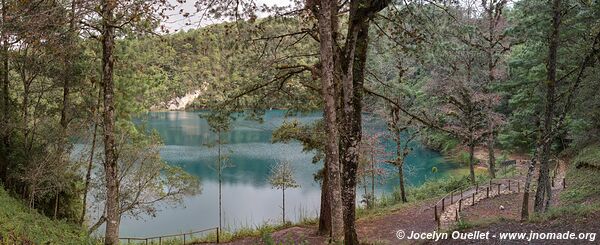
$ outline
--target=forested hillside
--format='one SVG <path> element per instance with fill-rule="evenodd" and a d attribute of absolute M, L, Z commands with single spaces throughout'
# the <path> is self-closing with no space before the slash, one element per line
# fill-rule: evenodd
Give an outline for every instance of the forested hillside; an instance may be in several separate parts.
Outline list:
<path fill-rule="evenodd" d="M 357 244 L 364 239 L 357 234 L 357 186 L 369 176 L 375 182 L 375 158 L 393 166 L 400 180 L 394 203 L 416 202 L 408 192 L 416 190 L 405 183 L 407 157 L 414 149 L 410 143 L 419 141 L 465 165 L 470 186 L 499 176 L 499 169 L 512 155 L 527 156 L 521 163 L 524 192 L 517 197 L 522 222 L 552 211 L 557 199 L 570 207 L 580 201 L 594 203 L 589 212 L 597 211 L 598 192 L 593 190 L 600 156 L 600 1 L 565 0 L 403 1 L 375 0 L 329 1 L 295 1 L 284 7 L 264 6 L 253 1 L 196 1 L 192 11 L 168 0 L 136 1 L 2 0 L 0 34 L 0 204 L 0 242 L 43 243 L 84 242 L 90 234 L 102 234 L 105 244 L 118 244 L 121 218 L 154 217 L 161 209 L 180 205 L 183 199 L 202 192 L 201 180 L 161 158 L 162 140 L 159 134 L 145 126 L 144 119 L 150 109 L 163 110 L 168 101 L 194 91 L 202 92 L 187 110 L 206 110 L 203 116 L 220 141 L 221 133 L 232 130 L 232 121 L 239 117 L 261 121 L 266 110 L 285 109 L 287 113 L 322 112 L 322 119 L 306 124 L 289 120 L 273 133 L 274 142 L 299 142 L 323 168 L 314 175 L 321 188 L 320 211 L 314 233 L 326 240 Z M 393 153 L 378 149 L 379 140 L 363 128 L 366 113 L 385 122 L 387 138 L 395 144 Z M 197 16 L 214 20 L 217 24 L 173 32 L 167 24 L 173 15 L 190 21 Z M 564 176 L 581 188 L 565 190 L 557 197 L 553 188 L 560 164 L 566 164 Z M 374 190 L 363 198 L 367 208 L 378 207 Z M 45 236 L 40 226 L 54 227 Z"/>

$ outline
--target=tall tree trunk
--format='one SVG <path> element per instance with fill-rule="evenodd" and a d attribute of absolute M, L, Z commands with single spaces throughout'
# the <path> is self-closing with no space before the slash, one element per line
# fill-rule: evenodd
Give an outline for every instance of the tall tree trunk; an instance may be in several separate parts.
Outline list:
<path fill-rule="evenodd" d="M 0 181 L 6 185 L 7 183 L 9 161 L 8 157 L 10 154 L 10 140 L 9 117 L 10 108 L 9 99 L 9 67 L 8 38 L 6 26 L 7 5 L 5 0 L 2 0 L 2 31 L 1 36 L 2 40 L 0 44 L 2 45 L 2 67 L 1 71 L 2 91 L 1 95 L 2 101 L 2 114 L 0 123 Z"/>
<path fill-rule="evenodd" d="M 56 220 L 58 216 L 59 204 L 60 193 L 58 192 L 56 192 L 54 207 L 54 217 L 52 217 Z"/>
<path fill-rule="evenodd" d="M 370 207 L 374 207 L 375 201 L 375 159 L 374 154 L 372 154 L 371 159 L 371 198 Z"/>
<path fill-rule="evenodd" d="M 29 102 L 30 88 L 30 84 L 27 79 L 26 75 L 25 68 L 23 65 L 20 72 L 23 85 L 22 106 L 21 111 L 22 109 L 22 127 L 24 138 L 24 148 L 27 153 L 28 148 L 29 149 L 30 149 L 29 132 Z M 25 56 L 27 56 L 27 51 L 25 51 Z"/>
<path fill-rule="evenodd" d="M 114 10 L 116 7 L 116 0 L 102 0 L 102 52 L 102 72 L 104 107 L 103 113 L 104 115 L 104 141 L 105 153 L 104 166 L 107 192 L 106 201 L 106 216 L 105 245 L 115 245 L 119 244 L 119 226 L 120 222 L 119 199 L 118 164 L 116 157 L 115 128 L 114 87 L 113 74 L 114 58 L 113 54 L 115 42 L 115 32 L 113 20 Z"/>
<path fill-rule="evenodd" d="M 401 196 L 401 201 L 404 203 L 408 202 L 406 193 L 404 176 L 403 169 L 403 163 L 400 163 L 398 166 L 398 171 Z"/>
<path fill-rule="evenodd" d="M 534 207 L 534 212 L 541 212 L 545 210 L 544 205 L 544 197 L 551 197 L 551 193 L 549 174 L 549 160 L 551 152 L 551 147 L 553 136 L 553 131 L 552 127 L 555 111 L 555 99 L 557 60 L 557 53 L 560 40 L 561 6 L 561 0 L 552 0 L 552 25 L 551 34 L 549 40 L 546 89 L 545 109 L 542 136 L 540 158 L 540 167 L 538 179 L 538 184 L 536 192 Z"/>
<path fill-rule="evenodd" d="M 83 224 L 85 218 L 87 207 L 87 197 L 89 190 L 89 186 L 91 182 L 91 174 L 96 145 L 98 123 L 94 123 L 94 126 L 92 140 L 90 156 L 86 170 L 86 173 L 83 193 L 82 202 L 82 211 L 80 219 L 79 224 Z"/>
<path fill-rule="evenodd" d="M 73 65 L 72 63 L 74 58 L 70 50 L 64 57 L 63 63 L 66 70 L 65 75 L 63 78 L 63 98 L 61 112 L 60 122 L 65 134 L 68 127 L 68 112 L 70 88 L 70 81 L 74 79 Z M 67 47 L 72 49 L 73 51 L 76 50 L 75 45 L 77 36 L 76 35 L 76 14 L 77 0 L 71 0 L 70 20 L 68 34 Z"/>
<path fill-rule="evenodd" d="M 82 211 L 80 219 L 78 224 L 83 224 L 86 215 L 87 207 L 87 197 L 89 190 L 89 186 L 91 182 L 91 174 L 95 152 L 97 138 L 98 124 L 98 120 L 97 113 L 98 113 L 102 98 L 102 89 L 98 89 L 97 103 L 92 109 L 92 115 L 94 123 L 91 148 L 90 151 L 90 155 L 87 166 L 84 187 L 82 201 Z"/>
<path fill-rule="evenodd" d="M 488 77 L 488 86 L 486 86 L 485 91 L 489 92 L 489 87 L 494 83 L 495 79 L 494 75 L 495 63 L 494 59 L 495 47 L 498 41 L 495 37 L 495 30 L 497 22 L 495 15 L 502 10 L 503 5 L 495 1 L 490 1 L 486 9 L 488 22 L 488 46 L 486 51 L 488 67 L 487 73 Z M 496 178 L 495 159 L 495 129 L 492 114 L 494 108 L 491 99 L 486 100 L 488 135 L 487 140 L 489 173 L 491 178 Z"/>
<path fill-rule="evenodd" d="M 335 240 L 341 240 L 344 226 L 343 221 L 341 193 L 341 183 L 339 153 L 339 135 L 337 121 L 336 100 L 337 96 L 335 86 L 335 71 L 334 52 L 336 46 L 334 36 L 336 22 L 333 18 L 337 15 L 337 6 L 334 1 L 322 0 L 318 11 L 320 46 L 321 75 L 322 91 L 324 103 L 324 115 L 327 138 L 325 146 L 325 167 L 327 168 L 329 201 L 331 212 L 331 237 Z"/>
<path fill-rule="evenodd" d="M 356 182 L 356 177 L 359 160 L 359 147 L 362 136 L 362 101 L 364 73 L 368 44 L 368 18 L 358 18 L 356 13 L 351 10 L 350 17 L 351 21 L 348 33 L 344 58 L 347 64 L 343 66 L 345 73 L 342 77 L 342 106 L 343 118 L 341 138 L 342 157 L 341 158 L 343 168 L 342 195 L 344 206 L 344 240 L 345 244 L 359 244 L 356 232 L 355 224 Z M 359 6 L 351 7 L 355 11 L 359 11 Z M 358 5 L 359 3 L 353 2 L 352 4 Z M 375 200 L 372 195 L 371 200 Z"/>
<path fill-rule="evenodd" d="M 285 218 L 285 183 L 282 189 L 282 217 L 283 225 L 287 224 L 286 223 Z"/>
<path fill-rule="evenodd" d="M 219 228 L 221 231 L 222 227 L 222 169 L 221 148 L 221 129 L 219 128 L 217 132 L 218 136 L 217 135 L 218 139 L 217 145 L 218 143 L 218 182 L 219 180 L 218 195 L 219 215 Z"/>
<path fill-rule="evenodd" d="M 495 154 L 495 137 L 493 124 L 492 120 L 488 118 L 488 130 L 489 132 L 487 145 L 488 151 L 488 161 L 490 178 L 496 178 L 496 174 L 495 161 L 496 161 Z M 492 108 L 488 108 L 489 111 Z"/>
<path fill-rule="evenodd" d="M 404 176 L 403 165 L 407 155 L 408 155 L 408 149 L 407 149 L 410 139 L 407 140 L 404 146 L 404 151 L 402 148 L 402 138 L 401 136 L 402 130 L 400 129 L 398 124 L 400 120 L 399 114 L 399 110 L 396 106 L 393 110 L 392 108 L 391 117 L 392 123 L 390 129 L 394 134 L 393 138 L 395 142 L 396 146 L 396 165 L 398 169 L 398 173 L 401 199 L 403 203 L 407 202 Z"/>
<path fill-rule="evenodd" d="M 474 155 L 475 143 L 471 141 L 468 145 L 469 149 L 469 170 L 471 183 L 474 184 L 475 182 L 474 162 Z"/>

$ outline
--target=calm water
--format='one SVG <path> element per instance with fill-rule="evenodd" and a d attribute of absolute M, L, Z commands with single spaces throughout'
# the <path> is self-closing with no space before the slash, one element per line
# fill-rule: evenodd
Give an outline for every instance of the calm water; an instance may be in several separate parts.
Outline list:
<path fill-rule="evenodd" d="M 243 226 L 254 226 L 267 222 L 272 223 L 279 222 L 281 218 L 281 192 L 271 188 L 268 182 L 270 167 L 278 161 L 285 160 L 290 161 L 296 169 L 295 176 L 301 188 L 286 191 L 286 219 L 297 220 L 304 216 L 315 216 L 319 210 L 320 186 L 314 180 L 313 175 L 323 164 L 311 164 L 312 153 L 302 153 L 302 147 L 299 143 L 281 144 L 271 144 L 271 132 L 284 121 L 296 119 L 302 122 L 310 122 L 320 118 L 320 113 L 285 118 L 285 111 L 273 111 L 266 112 L 264 123 L 242 120 L 235 121 L 232 131 L 222 136 L 225 143 L 223 152 L 228 155 L 231 167 L 224 169 L 222 190 L 223 200 L 224 226 L 233 229 Z M 156 129 L 164 139 L 164 147 L 161 152 L 162 158 L 170 164 L 179 166 L 200 179 L 202 187 L 201 195 L 186 198 L 182 207 L 172 208 L 162 208 L 157 217 L 138 220 L 124 218 L 121 225 L 121 236 L 147 236 L 193 230 L 218 226 L 218 186 L 216 169 L 217 149 L 212 146 L 217 136 L 211 132 L 206 121 L 199 117 L 199 112 L 151 112 L 144 121 L 149 128 Z M 406 169 L 408 172 L 407 181 L 409 185 L 419 185 L 429 178 L 442 176 L 450 170 L 459 166 L 444 162 L 439 153 L 426 149 L 415 142 L 413 151 L 407 159 Z M 394 169 L 389 167 L 391 177 L 387 178 L 385 184 L 378 184 L 377 193 L 390 193 L 398 182 Z M 385 125 L 377 119 L 365 117 L 365 130 L 370 131 L 382 131 Z M 395 147 L 389 142 L 384 142 L 391 154 Z M 430 171 L 434 166 L 439 169 L 435 174 Z"/>

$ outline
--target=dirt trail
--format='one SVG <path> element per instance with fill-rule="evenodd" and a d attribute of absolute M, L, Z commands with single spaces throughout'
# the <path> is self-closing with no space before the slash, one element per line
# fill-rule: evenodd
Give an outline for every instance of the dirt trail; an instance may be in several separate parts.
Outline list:
<path fill-rule="evenodd" d="M 428 232 L 436 229 L 436 225 L 431 208 L 436 200 L 430 200 L 417 204 L 413 204 L 404 207 L 389 214 L 357 220 L 357 232 L 362 243 L 371 244 L 404 244 L 396 236 L 396 232 L 400 229 L 407 231 L 424 232 Z M 316 234 L 317 226 L 296 226 L 274 232 L 271 237 L 276 244 L 328 244 L 328 238 Z M 233 241 L 225 244 L 237 245 L 264 244 L 263 238 L 252 237 Z"/>
<path fill-rule="evenodd" d="M 464 214 L 459 212 L 459 218 L 469 219 L 477 216 L 476 211 L 480 212 L 487 217 L 503 217 L 510 218 L 517 215 L 517 207 L 521 196 L 517 192 L 522 193 L 524 178 L 524 171 L 527 159 L 525 156 L 510 156 L 517 161 L 517 175 L 508 179 L 494 180 L 488 196 L 488 184 L 468 189 L 462 193 L 463 201 L 459 203 L 461 196 L 459 192 L 447 197 L 443 213 L 440 206 L 440 229 L 447 229 L 453 226 L 456 219 L 456 210 L 460 204 Z M 434 218 L 434 206 L 439 205 L 439 199 L 425 201 L 407 205 L 391 213 L 384 215 L 357 220 L 357 232 L 362 244 L 403 244 L 422 243 L 422 241 L 399 240 L 396 236 L 397 230 L 404 230 L 407 237 L 411 232 L 430 232 L 437 229 L 437 223 Z M 317 235 L 317 226 L 295 226 L 274 232 L 270 237 L 275 244 L 328 244 L 328 237 Z M 255 237 L 240 239 L 225 244 L 239 245 L 254 244 L 266 244 L 265 238 Z M 562 180 L 566 171 L 564 164 L 560 164 L 556 172 L 556 183 L 554 188 L 558 193 L 562 188 Z M 475 205 L 471 205 L 473 194 L 475 194 Z M 499 209 L 499 205 L 504 205 L 504 209 Z M 487 156 L 485 154 L 480 152 L 480 156 Z"/>

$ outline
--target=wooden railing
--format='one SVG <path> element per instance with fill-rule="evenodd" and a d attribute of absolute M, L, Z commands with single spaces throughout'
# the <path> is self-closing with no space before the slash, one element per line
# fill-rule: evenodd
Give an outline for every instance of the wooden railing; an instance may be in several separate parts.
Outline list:
<path fill-rule="evenodd" d="M 434 214 L 434 218 L 437 224 L 437 228 L 440 229 L 440 222 L 441 214 L 445 211 L 447 201 L 449 206 L 450 205 L 458 203 L 458 209 L 456 209 L 456 221 L 458 221 L 459 214 L 462 210 L 462 201 L 468 199 L 472 199 L 471 205 L 475 205 L 475 196 L 479 193 L 480 189 L 486 193 L 486 198 L 489 198 L 492 193 L 496 191 L 498 195 L 501 194 L 501 187 L 503 184 L 508 192 L 517 191 L 514 193 L 520 193 L 522 188 L 521 187 L 522 181 L 514 179 L 496 179 L 494 180 L 489 180 L 489 184 L 481 186 L 477 183 L 473 185 L 462 186 L 446 194 L 433 205 Z M 566 180 L 563 176 L 562 181 L 562 189 L 566 188 Z M 555 175 L 551 179 L 551 184 L 553 188 L 555 185 Z M 468 192 L 472 191 L 471 195 L 467 196 L 463 196 L 463 192 Z M 454 198 L 454 196 L 460 192 L 460 197 Z"/>
<path fill-rule="evenodd" d="M 122 237 L 118 239 L 127 244 L 135 243 L 140 244 L 138 243 L 147 244 L 157 244 L 162 245 L 162 242 L 170 239 L 177 238 L 182 239 L 183 245 L 187 244 L 187 242 L 194 242 L 194 234 L 204 233 L 210 231 L 216 231 L 216 243 L 219 244 L 220 232 L 220 228 L 216 227 L 200 230 L 183 233 L 165 235 L 150 237 Z M 189 241 L 188 240 L 189 237 Z"/>

